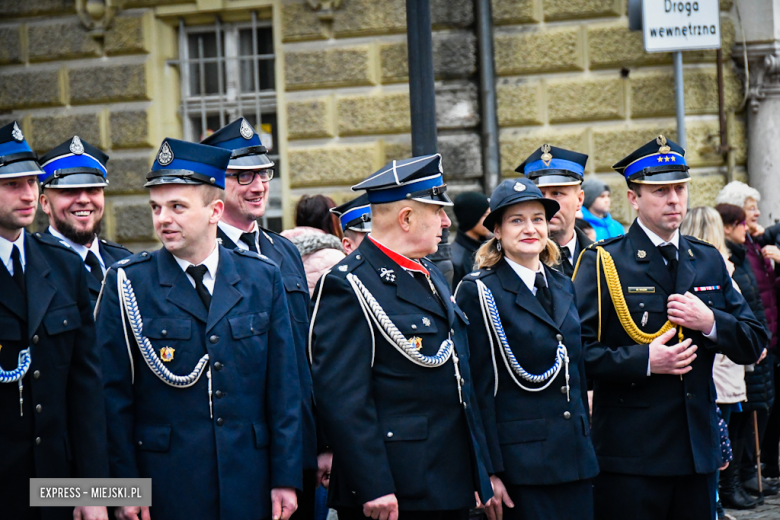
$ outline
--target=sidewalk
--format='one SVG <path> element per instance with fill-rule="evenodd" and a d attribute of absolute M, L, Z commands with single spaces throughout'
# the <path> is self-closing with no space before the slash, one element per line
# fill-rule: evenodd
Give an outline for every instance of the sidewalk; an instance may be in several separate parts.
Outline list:
<path fill-rule="evenodd" d="M 765 498 L 765 504 L 758 507 L 752 510 L 742 511 L 731 510 L 727 509 L 726 513 L 739 520 L 776 520 L 780 519 L 780 494 Z"/>

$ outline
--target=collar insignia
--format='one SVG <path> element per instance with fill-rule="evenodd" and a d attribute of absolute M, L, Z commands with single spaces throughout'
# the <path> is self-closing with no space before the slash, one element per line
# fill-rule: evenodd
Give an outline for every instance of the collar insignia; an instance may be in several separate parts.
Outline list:
<path fill-rule="evenodd" d="M 380 267 L 380 278 L 387 283 L 394 283 L 396 279 L 396 275 L 394 274 L 394 270 L 385 268 L 386 267 Z"/>
<path fill-rule="evenodd" d="M 249 124 L 246 119 L 242 119 L 240 127 L 240 134 L 244 139 L 248 140 L 252 138 L 254 134 L 253 130 Z"/>
<path fill-rule="evenodd" d="M 71 143 L 69 148 L 72 153 L 78 155 L 83 154 L 85 150 L 83 144 L 78 136 L 74 136 Z"/>
<path fill-rule="evenodd" d="M 526 190 L 526 186 L 523 184 L 519 182 L 516 182 L 513 188 L 515 192 L 521 192 Z"/>
<path fill-rule="evenodd" d="M 173 360 L 174 358 L 175 349 L 171 348 L 172 347 L 164 346 L 160 351 L 160 359 L 165 362 L 169 362 Z"/>
<path fill-rule="evenodd" d="M 672 149 L 668 146 L 666 138 L 662 135 L 660 135 L 656 138 L 656 142 L 659 146 L 659 153 L 664 154 L 668 154 L 671 150 Z"/>
<path fill-rule="evenodd" d="M 18 142 L 22 142 L 24 140 L 24 136 L 21 130 L 16 122 L 14 122 L 14 125 L 12 131 L 12 138 Z"/>
<path fill-rule="evenodd" d="M 422 348 L 422 338 L 416 336 L 411 338 L 410 337 L 409 341 L 414 347 L 419 352 Z"/>
<path fill-rule="evenodd" d="M 170 146 L 166 140 L 162 145 L 159 152 L 157 158 L 158 162 L 161 166 L 165 166 L 170 165 L 174 158 L 174 155 Z"/>
<path fill-rule="evenodd" d="M 342 265 L 338 267 L 338 270 L 342 272 L 346 272 L 348 270 L 348 266 L 346 265 Z"/>
<path fill-rule="evenodd" d="M 641 259 L 644 259 L 647 255 L 646 251 L 644 250 L 638 250 L 637 253 L 637 257 Z"/>
<path fill-rule="evenodd" d="M 541 159 L 545 165 L 545 166 L 549 167 L 550 163 L 552 159 L 551 150 L 551 146 L 546 143 L 541 146 L 542 155 Z"/>

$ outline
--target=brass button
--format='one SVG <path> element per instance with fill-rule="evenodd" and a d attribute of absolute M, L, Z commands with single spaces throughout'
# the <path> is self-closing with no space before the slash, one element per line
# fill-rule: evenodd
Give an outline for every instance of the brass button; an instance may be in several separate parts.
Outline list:
<path fill-rule="evenodd" d="M 224 394 L 223 393 L 221 390 L 217 390 L 215 393 L 215 396 L 218 398 L 222 398 Z"/>
<path fill-rule="evenodd" d="M 39 339 L 38 335 L 34 335 L 32 338 L 32 340 L 33 344 L 37 344 L 39 340 Z"/>
<path fill-rule="evenodd" d="M 564 341 L 563 340 L 563 336 L 561 334 L 557 334 L 556 336 L 556 340 L 560 342 Z"/>
<path fill-rule="evenodd" d="M 34 379 L 39 379 L 40 377 L 40 372 L 39 370 L 35 370 L 33 374 Z"/>
<path fill-rule="evenodd" d="M 222 426 L 224 424 L 224 420 L 222 418 L 218 418 L 216 422 L 218 426 Z"/>
<path fill-rule="evenodd" d="M 40 437 L 36 437 L 35 441 L 36 445 L 40 445 L 41 443 L 41 439 Z"/>
<path fill-rule="evenodd" d="M 42 406 L 43 405 L 40 404 L 36 405 L 36 411 L 37 413 L 41 413 L 42 411 Z"/>
<path fill-rule="evenodd" d="M 167 336 L 168 332 L 166 329 L 162 329 L 161 331 L 161 335 L 163 336 Z"/>
<path fill-rule="evenodd" d="M 569 419 L 571 418 L 571 413 L 569 411 L 565 411 L 563 415 L 564 418 L 568 420 Z"/>
<path fill-rule="evenodd" d="M 222 363 L 221 363 L 217 361 L 217 362 L 214 363 L 214 369 L 218 371 L 220 371 L 221 370 L 223 366 Z"/>
<path fill-rule="evenodd" d="M 217 343 L 219 341 L 219 337 L 216 335 L 212 335 L 209 339 L 209 341 L 213 344 Z"/>
<path fill-rule="evenodd" d="M 387 434 L 386 434 L 388 438 L 392 438 L 394 434 L 392 433 L 394 432 L 387 432 Z"/>
<path fill-rule="evenodd" d="M 67 320 L 63 320 L 63 326 L 67 326 L 68 324 L 68 320 L 66 319 Z"/>

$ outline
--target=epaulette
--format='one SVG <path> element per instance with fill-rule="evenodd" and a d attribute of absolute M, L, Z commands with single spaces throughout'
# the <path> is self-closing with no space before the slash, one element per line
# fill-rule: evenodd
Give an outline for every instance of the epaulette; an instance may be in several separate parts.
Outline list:
<path fill-rule="evenodd" d="M 330 269 L 330 274 L 338 275 L 345 278 L 347 274 L 351 272 L 357 267 L 363 263 L 364 259 L 361 253 L 356 251 L 346 257 Z"/>
<path fill-rule="evenodd" d="M 463 280 L 468 282 L 468 280 L 472 281 L 484 278 L 496 273 L 492 268 L 481 268 L 483 269 L 478 269 L 464 276 Z"/>
<path fill-rule="evenodd" d="M 277 266 L 274 262 L 266 256 L 262 254 L 255 253 L 255 252 L 239 248 L 234 249 L 229 251 L 233 253 L 243 257 L 252 258 L 263 261 L 270 265 Z"/>
<path fill-rule="evenodd" d="M 685 239 L 689 241 L 700 245 L 707 246 L 711 248 L 716 248 L 712 244 L 706 241 L 700 239 L 696 237 L 688 235 L 683 235 Z"/>
<path fill-rule="evenodd" d="M 120 244 L 104 239 L 100 239 L 100 243 L 106 246 L 118 249 L 129 252 L 131 251 L 124 246 Z"/>
<path fill-rule="evenodd" d="M 48 233 L 35 232 L 30 235 L 39 241 L 41 244 L 50 246 L 55 247 L 66 250 L 73 254 L 76 254 L 81 259 L 77 252 L 73 249 L 64 241 Z"/>
<path fill-rule="evenodd" d="M 151 253 L 144 251 L 132 255 L 128 257 L 118 261 L 114 264 L 119 268 L 125 268 L 137 264 L 145 262 L 151 259 L 152 255 Z"/>
<path fill-rule="evenodd" d="M 272 230 L 259 226 L 258 225 L 258 230 L 263 233 L 264 233 L 266 237 L 271 243 L 273 246 L 274 240 L 274 238 L 270 235 L 274 235 L 277 237 L 281 238 L 285 238 L 280 234 Z"/>
<path fill-rule="evenodd" d="M 624 239 L 628 235 L 626 234 L 618 236 L 599 240 L 589 245 L 585 250 L 594 250 L 598 247 L 605 246 L 617 241 Z"/>

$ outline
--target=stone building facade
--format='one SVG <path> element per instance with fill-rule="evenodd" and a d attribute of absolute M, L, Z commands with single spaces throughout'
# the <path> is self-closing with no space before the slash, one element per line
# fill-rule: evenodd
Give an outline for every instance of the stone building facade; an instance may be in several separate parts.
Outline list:
<path fill-rule="evenodd" d="M 0 0 L 0 125 L 17 118 L 32 147 L 42 154 L 74 133 L 110 154 L 108 200 L 104 234 L 135 249 L 155 246 L 143 181 L 162 137 L 196 139 L 238 114 L 258 113 L 252 124 L 267 134 L 279 162 L 279 180 L 274 186 L 280 206 L 273 227 L 291 227 L 295 200 L 304 193 L 329 193 L 338 203 L 351 196 L 348 187 L 392 159 L 411 155 L 406 36 L 405 0 L 126 0 L 107 30 L 85 28 L 75 0 Z M 641 33 L 628 31 L 627 0 L 492 0 L 501 172 L 505 178 L 543 141 L 590 154 L 587 172 L 600 175 L 614 187 L 614 215 L 626 223 L 633 216 L 624 200 L 625 182 L 609 169 L 620 157 L 660 133 L 676 138 L 672 55 L 644 53 Z M 431 0 L 439 146 L 447 180 L 454 190 L 481 189 L 483 179 L 480 100 L 474 0 Z M 720 0 L 727 130 L 731 153 L 720 151 L 716 51 L 685 52 L 685 86 L 689 163 L 693 166 L 692 205 L 709 204 L 728 178 L 745 178 L 746 146 L 742 82 L 730 57 L 739 20 L 732 0 Z M 263 66 L 247 69 L 253 59 L 262 60 Z M 233 52 L 234 60 L 214 61 Z"/>

